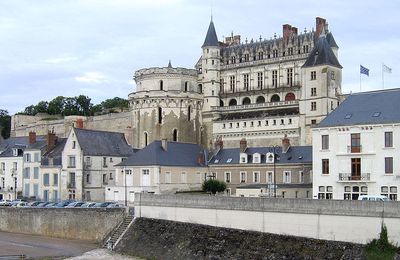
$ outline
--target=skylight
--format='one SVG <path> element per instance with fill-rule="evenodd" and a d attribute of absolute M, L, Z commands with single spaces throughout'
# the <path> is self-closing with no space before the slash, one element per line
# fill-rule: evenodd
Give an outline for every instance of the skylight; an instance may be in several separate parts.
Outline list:
<path fill-rule="evenodd" d="M 219 159 L 215 159 L 214 162 L 214 163 L 218 163 L 219 161 Z"/>
<path fill-rule="evenodd" d="M 232 160 L 232 158 L 228 158 L 227 161 L 227 163 L 230 163 Z"/>
<path fill-rule="evenodd" d="M 381 114 L 381 112 L 376 112 L 371 116 L 374 117 L 379 117 Z"/>
<path fill-rule="evenodd" d="M 343 118 L 348 119 L 350 119 L 352 116 L 352 114 L 348 114 Z"/>

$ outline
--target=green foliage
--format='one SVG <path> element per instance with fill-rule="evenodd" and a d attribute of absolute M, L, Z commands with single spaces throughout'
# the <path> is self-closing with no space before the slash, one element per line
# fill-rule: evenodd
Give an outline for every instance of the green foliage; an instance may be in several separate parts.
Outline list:
<path fill-rule="evenodd" d="M 210 193 L 215 194 L 218 192 L 222 192 L 226 190 L 226 184 L 225 182 L 214 179 L 210 179 L 203 182 L 202 187 L 203 191 L 208 192 L 212 192 Z"/>
<path fill-rule="evenodd" d="M 120 108 L 120 109 L 127 108 L 128 108 L 129 104 L 129 102 L 128 100 L 117 97 L 112 98 L 114 99 L 108 99 L 102 102 L 101 103 L 101 104 L 104 110 L 105 109 Z"/>
<path fill-rule="evenodd" d="M 400 249 L 390 243 L 388 239 L 388 235 L 386 226 L 382 223 L 379 239 L 375 239 L 366 245 L 367 255 L 367 259 L 372 260 L 385 260 L 389 260 L 394 259 L 395 254 L 399 251 L 399 250 Z"/>
<path fill-rule="evenodd" d="M 10 134 L 11 126 L 11 115 L 10 117 L 7 110 L 0 109 L 0 126 L 1 136 L 5 139 L 9 138 Z"/>

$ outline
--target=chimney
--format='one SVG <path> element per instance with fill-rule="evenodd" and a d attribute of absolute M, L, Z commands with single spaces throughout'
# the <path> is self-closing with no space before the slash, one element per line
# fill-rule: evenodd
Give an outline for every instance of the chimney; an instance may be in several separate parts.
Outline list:
<path fill-rule="evenodd" d="M 57 138 L 58 139 L 56 135 L 53 131 L 48 131 L 47 138 L 46 137 L 47 145 L 47 151 L 48 151 L 52 150 L 55 146 L 57 142 Z"/>
<path fill-rule="evenodd" d="M 246 151 L 247 147 L 247 140 L 244 138 L 240 140 L 240 153 L 244 153 Z"/>
<path fill-rule="evenodd" d="M 36 143 L 36 132 L 32 131 L 30 131 L 29 134 L 28 142 L 29 144 L 33 144 Z"/>
<path fill-rule="evenodd" d="M 205 159 L 204 160 L 204 155 L 203 151 L 200 151 L 198 154 L 197 159 L 197 163 L 200 165 L 204 165 Z"/>
<path fill-rule="evenodd" d="M 282 153 L 286 153 L 289 150 L 290 146 L 290 141 L 286 134 L 285 134 L 284 138 L 282 140 Z"/>
<path fill-rule="evenodd" d="M 316 17 L 316 24 L 315 39 L 317 39 L 320 35 L 323 29 L 325 29 L 326 24 L 326 20 L 325 19 L 320 17 Z"/>
<path fill-rule="evenodd" d="M 162 139 L 161 141 L 161 145 L 164 151 L 167 151 L 167 147 L 168 146 L 167 142 L 168 144 L 167 139 Z"/>
<path fill-rule="evenodd" d="M 215 142 L 215 150 L 218 151 L 223 149 L 223 142 L 222 137 L 219 136 L 219 138 L 218 136 Z"/>
<path fill-rule="evenodd" d="M 83 129 L 84 127 L 83 119 L 82 118 L 78 118 L 76 121 L 75 126 L 77 128 Z"/>
<path fill-rule="evenodd" d="M 298 35 L 298 29 L 299 28 L 295 27 L 290 28 L 292 29 L 292 34 L 294 35 Z"/>
<path fill-rule="evenodd" d="M 292 31 L 292 26 L 288 24 L 284 24 L 283 27 L 283 39 L 285 44 L 287 44 L 291 35 Z"/>

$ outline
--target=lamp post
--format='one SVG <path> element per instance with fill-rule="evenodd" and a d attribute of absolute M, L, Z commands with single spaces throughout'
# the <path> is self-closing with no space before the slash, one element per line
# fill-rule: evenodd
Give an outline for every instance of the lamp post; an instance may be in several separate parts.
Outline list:
<path fill-rule="evenodd" d="M 275 145 L 274 147 L 273 145 L 273 160 L 274 176 L 274 198 L 276 198 L 277 187 L 276 180 L 276 163 L 277 159 L 279 162 L 279 157 L 276 153 L 276 149 L 280 147 Z"/>
<path fill-rule="evenodd" d="M 126 177 L 127 174 L 126 173 L 125 167 L 122 171 L 122 172 L 124 175 L 124 183 L 125 199 L 125 207 L 127 207 L 127 185 L 126 180 L 127 182 Z"/>

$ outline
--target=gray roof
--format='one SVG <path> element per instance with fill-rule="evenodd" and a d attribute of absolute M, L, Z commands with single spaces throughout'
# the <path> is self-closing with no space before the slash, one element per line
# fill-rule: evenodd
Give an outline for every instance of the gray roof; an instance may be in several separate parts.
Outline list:
<path fill-rule="evenodd" d="M 216 33 L 214 25 L 212 20 L 211 20 L 207 33 L 205 40 L 202 46 L 202 47 L 213 46 L 219 46 L 218 38 Z"/>
<path fill-rule="evenodd" d="M 330 65 L 335 67 L 342 68 L 337 58 L 333 52 L 330 45 L 327 40 L 326 36 L 325 35 L 321 35 L 316 43 L 314 47 L 303 66 L 301 67 L 310 67 L 322 65 Z"/>
<path fill-rule="evenodd" d="M 400 117 L 399 107 L 400 99 L 400 88 L 394 89 L 376 91 L 357 93 L 349 95 L 342 103 L 323 120 L 315 128 L 321 127 L 344 126 L 352 125 L 371 124 L 400 123 Z"/>
<path fill-rule="evenodd" d="M 16 148 L 24 150 L 28 148 L 29 147 L 35 147 L 36 145 L 41 146 L 45 139 L 44 138 L 46 137 L 42 136 L 37 136 L 36 139 L 38 144 L 30 145 L 29 144 L 29 137 L 25 136 L 21 137 L 11 137 L 5 140 L 1 143 L 0 144 L 0 151 L 4 151 L 0 154 L 0 157 L 12 157 L 13 155 L 13 148 Z M 18 155 L 22 157 L 22 154 Z"/>
<path fill-rule="evenodd" d="M 331 32 L 329 32 L 326 36 L 326 38 L 329 44 L 332 48 L 339 48 L 339 47 L 336 42 Z"/>
<path fill-rule="evenodd" d="M 96 156 L 128 156 L 133 153 L 133 149 L 129 146 L 125 139 L 124 134 L 115 132 L 102 131 L 82 129 L 78 128 L 74 128 L 79 144 L 83 151 L 83 155 Z"/>
<path fill-rule="evenodd" d="M 167 142 L 167 150 L 164 150 L 162 147 L 161 141 L 155 141 L 150 144 L 144 148 L 138 151 L 122 162 L 117 166 L 147 166 L 151 165 L 168 166 L 177 166 L 194 167 L 198 167 L 205 166 L 198 163 L 197 159 L 200 153 L 204 153 L 203 149 L 199 145 L 190 143 L 171 142 Z"/>
<path fill-rule="evenodd" d="M 286 153 L 282 153 L 281 147 L 276 147 L 275 153 L 281 158 L 275 163 L 280 164 L 285 164 L 308 163 L 312 163 L 312 146 L 291 146 Z M 240 148 L 224 148 L 211 158 L 208 165 L 216 165 L 239 164 L 240 162 Z M 266 164 L 266 154 L 275 152 L 273 147 L 250 147 L 252 148 L 247 148 L 245 152 L 248 156 L 248 163 L 253 163 L 253 154 L 257 153 L 261 153 L 261 163 L 256 164 Z"/>
<path fill-rule="evenodd" d="M 61 166 L 62 164 L 62 152 L 65 146 L 67 139 L 68 138 L 58 138 L 55 147 L 51 150 L 46 152 L 42 157 L 41 161 L 41 165 L 46 166 L 50 165 L 49 164 L 49 158 L 52 158 L 53 160 L 53 165 L 57 165 Z"/>

